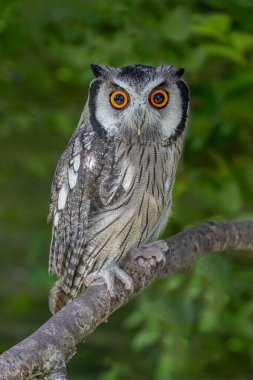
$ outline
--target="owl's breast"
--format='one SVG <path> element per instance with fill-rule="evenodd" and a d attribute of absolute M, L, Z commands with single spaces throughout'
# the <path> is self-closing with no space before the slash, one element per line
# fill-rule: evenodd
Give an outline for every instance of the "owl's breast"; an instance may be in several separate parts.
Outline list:
<path fill-rule="evenodd" d="M 130 152 L 126 165 L 128 169 L 124 178 L 123 184 L 127 190 L 134 184 L 133 192 L 134 192 L 136 198 L 142 198 L 144 193 L 149 198 L 151 205 L 158 204 L 156 205 L 163 204 L 166 208 L 166 204 L 170 198 L 170 195 L 174 181 L 174 179 L 180 152 L 173 146 L 169 148 L 166 146 L 159 145 L 155 143 L 143 146 L 134 146 Z"/>
<path fill-rule="evenodd" d="M 132 219 L 132 235 L 134 235 L 132 240 L 137 241 L 137 245 L 153 236 L 154 232 L 160 229 L 160 226 L 165 224 L 168 219 L 171 207 L 171 194 L 174 182 L 180 151 L 178 147 L 173 145 L 170 147 L 152 143 L 144 145 L 134 145 L 128 149 L 128 154 L 123 156 L 121 164 L 122 178 L 121 188 L 124 192 L 121 198 L 122 204 L 124 204 L 122 217 Z"/>

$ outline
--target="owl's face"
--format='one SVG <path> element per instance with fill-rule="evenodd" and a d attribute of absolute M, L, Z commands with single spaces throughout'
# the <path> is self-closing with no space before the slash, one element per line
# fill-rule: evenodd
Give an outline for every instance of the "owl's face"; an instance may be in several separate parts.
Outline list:
<path fill-rule="evenodd" d="M 141 139 L 146 139 L 157 140 L 159 137 L 163 139 L 181 133 L 184 128 L 187 116 L 189 93 L 188 87 L 182 79 L 183 69 L 176 69 L 171 66 L 161 66 L 157 68 L 141 65 L 133 65 L 120 68 L 113 68 L 104 66 L 92 65 L 93 72 L 97 78 L 91 82 L 89 94 L 89 103 L 90 112 L 94 122 L 110 136 L 123 139 L 127 137 Z"/>

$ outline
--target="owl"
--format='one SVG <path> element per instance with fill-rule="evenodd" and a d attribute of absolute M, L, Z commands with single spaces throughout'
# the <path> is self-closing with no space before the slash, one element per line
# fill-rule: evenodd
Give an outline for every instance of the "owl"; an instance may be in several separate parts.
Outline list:
<path fill-rule="evenodd" d="M 52 185 L 49 209 L 49 217 L 53 222 L 49 264 L 49 274 L 55 273 L 59 277 L 50 295 L 50 308 L 53 314 L 82 292 L 94 279 L 103 278 L 109 289 L 113 289 L 113 278 L 117 277 L 127 285 L 130 277 L 118 267 L 117 263 L 127 257 L 127 253 L 134 248 L 152 241 L 157 238 L 167 223 L 171 212 L 172 190 L 182 146 L 182 141 L 187 119 L 189 98 L 189 90 L 182 77 L 185 69 L 177 69 L 170 65 L 155 67 L 137 64 L 119 68 L 96 65 L 91 65 L 95 78 L 90 84 L 87 102 L 84 108 L 79 122 L 57 166 Z"/>

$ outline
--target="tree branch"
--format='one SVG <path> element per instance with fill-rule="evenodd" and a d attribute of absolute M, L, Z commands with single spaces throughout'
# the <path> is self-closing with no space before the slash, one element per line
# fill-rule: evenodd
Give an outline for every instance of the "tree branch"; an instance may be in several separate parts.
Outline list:
<path fill-rule="evenodd" d="M 4 353 L 0 357 L 0 380 L 18 380 L 40 378 L 44 376 L 51 380 L 66 380 L 66 373 L 65 364 L 73 355 L 76 345 L 81 342 L 90 334 L 117 309 L 129 301 L 131 297 L 139 293 L 153 281 L 158 275 L 167 276 L 177 273 L 191 266 L 199 256 L 207 253 L 230 250 L 253 250 L 253 222 L 247 221 L 229 221 L 225 222 L 211 222 L 186 230 L 171 237 L 167 240 L 166 263 L 162 269 L 162 263 L 154 260 L 133 260 L 130 253 L 128 260 L 121 267 L 133 278 L 134 288 L 132 295 L 119 280 L 115 280 L 115 297 L 111 297 L 104 284 L 94 283 L 82 294 L 56 314 L 34 333 Z M 156 242 L 151 245 L 155 249 Z"/>

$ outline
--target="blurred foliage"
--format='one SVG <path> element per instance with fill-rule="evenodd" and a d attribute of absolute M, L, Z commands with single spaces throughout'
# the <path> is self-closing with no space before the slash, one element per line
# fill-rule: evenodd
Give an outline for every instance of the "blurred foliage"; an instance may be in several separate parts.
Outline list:
<path fill-rule="evenodd" d="M 46 223 L 46 218 L 50 184 L 57 161 L 77 122 L 86 97 L 88 83 L 93 78 L 89 67 L 90 62 L 119 66 L 134 63 L 154 64 L 169 63 L 186 68 L 186 77 L 191 89 L 191 114 L 188 133 L 174 191 L 174 212 L 165 236 L 174 233 L 185 227 L 207 219 L 253 218 L 252 190 L 253 186 L 253 133 L 252 122 L 253 88 L 253 0 L 173 0 L 119 0 L 115 2 L 100 0 L 87 1 L 47 0 L 42 1 L 0 0 L 0 187 L 1 197 L 0 210 L 1 226 L 0 230 L 1 252 L 0 279 L 0 348 L 2 352 L 38 327 L 49 317 L 47 302 L 48 293 L 53 281 L 46 273 L 51 229 Z M 102 326 L 78 349 L 78 353 L 69 365 L 70 378 L 74 380 L 89 379 L 108 380 L 131 379 L 182 380 L 253 379 L 253 258 L 240 252 L 236 255 L 210 256 L 199 260 L 192 270 L 165 280 L 160 280 L 109 319 L 109 323 Z"/>

